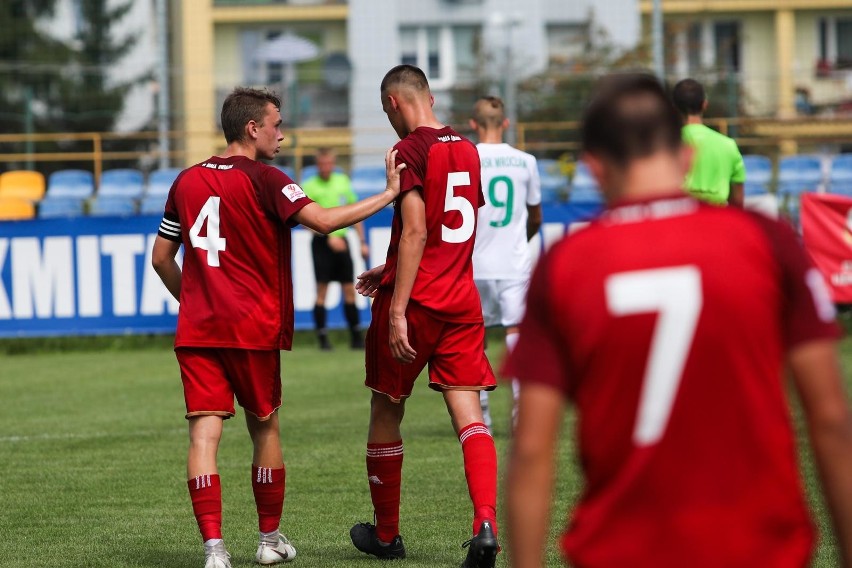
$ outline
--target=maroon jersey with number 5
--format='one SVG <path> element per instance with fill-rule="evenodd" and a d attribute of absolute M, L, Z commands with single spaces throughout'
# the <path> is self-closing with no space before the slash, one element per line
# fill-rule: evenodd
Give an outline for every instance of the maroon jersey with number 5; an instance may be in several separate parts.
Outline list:
<path fill-rule="evenodd" d="M 245 157 L 238 156 L 227 158 L 213 157 L 182 172 L 170 190 L 158 235 L 184 244 L 179 314 L 175 342 L 175 347 L 217 347 L 262 350 L 291 348 L 293 329 L 293 298 L 290 257 L 292 216 L 311 201 L 294 181 L 278 169 Z"/>
<path fill-rule="evenodd" d="M 401 193 L 395 204 L 389 248 L 381 285 L 390 294 L 395 283 L 399 244 L 403 226 L 400 203 L 405 191 L 420 190 L 425 204 L 427 238 L 424 251 L 410 299 L 426 309 L 436 319 L 458 322 L 481 322 L 482 317 L 478 294 L 473 280 L 472 257 L 477 219 L 477 211 L 484 203 L 480 181 L 480 162 L 476 147 L 449 127 L 438 129 L 418 127 L 396 145 L 398 163 L 406 163 L 406 168 L 401 171 Z"/>
<path fill-rule="evenodd" d="M 809 560 L 815 539 L 798 473 L 796 449 L 782 375 L 786 353 L 801 342 L 838 336 L 834 310 L 822 280 L 791 229 L 781 223 L 735 209 L 703 205 L 690 198 L 676 197 L 613 207 L 596 222 L 556 245 L 535 269 L 518 344 L 508 360 L 505 371 L 525 383 L 547 384 L 577 405 L 579 454 L 586 484 L 561 545 L 571 564 L 582 567 L 804 567 Z"/>

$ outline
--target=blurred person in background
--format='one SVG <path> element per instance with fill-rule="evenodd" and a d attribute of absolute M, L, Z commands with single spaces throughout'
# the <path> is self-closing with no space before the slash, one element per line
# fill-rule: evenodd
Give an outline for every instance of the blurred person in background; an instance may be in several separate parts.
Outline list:
<path fill-rule="evenodd" d="M 294 324 L 291 264 L 291 228 L 299 223 L 323 235 L 358 222 L 392 202 L 399 193 L 399 171 L 405 166 L 389 167 L 386 190 L 354 204 L 327 209 L 315 204 L 285 173 L 258 160 L 272 160 L 280 150 L 281 134 L 280 98 L 264 90 L 237 88 L 224 100 L 220 119 L 228 146 L 224 153 L 184 170 L 172 184 L 152 253 L 152 265 L 168 290 L 180 303 L 174 346 L 183 385 L 190 439 L 187 463 L 188 487 L 193 510 L 205 546 L 205 568 L 230 568 L 230 556 L 222 539 L 222 500 L 217 454 L 225 420 L 235 416 L 234 397 L 245 411 L 245 422 L 253 444 L 251 482 L 258 515 L 259 539 L 255 560 L 264 565 L 293 561 L 297 550 L 279 530 L 285 492 L 285 471 L 280 440 L 278 412 L 281 402 L 280 350 L 291 350 Z M 395 164 L 395 152 L 387 151 L 386 164 Z M 175 259 L 182 245 L 184 250 L 182 267 Z"/>
<path fill-rule="evenodd" d="M 728 204 L 742 208 L 744 203 L 744 195 L 745 169 L 742 156 L 734 140 L 710 128 L 703 124 L 703 115 L 707 108 L 708 102 L 703 86 L 693 79 L 684 79 L 675 85 L 672 94 L 672 99 L 684 121 L 682 132 L 683 140 L 695 150 L 692 165 L 685 178 L 685 189 L 697 198 L 716 205 Z"/>
<path fill-rule="evenodd" d="M 642 568 L 807 567 L 814 549 L 815 533 L 803 490 L 784 378 L 788 368 L 798 394 L 844 566 L 852 562 L 852 421 L 836 350 L 839 331 L 826 285 L 789 226 L 752 212 L 705 205 L 681 190 L 693 150 L 682 144 L 679 118 L 659 81 L 649 74 L 611 76 L 602 82 L 585 112 L 582 127 L 584 158 L 602 190 L 608 207 L 598 220 L 552 247 L 534 270 L 518 344 L 506 362 L 506 371 L 521 380 L 518 420 L 510 453 L 507 486 L 509 557 L 514 568 L 542 567 L 548 535 L 555 452 L 566 404 L 577 409 L 576 437 L 585 486 L 559 544 L 566 561 L 579 568 L 626 566 Z"/>
<path fill-rule="evenodd" d="M 342 288 L 344 313 L 350 333 L 350 347 L 354 349 L 363 349 L 364 345 L 360 325 L 360 315 L 355 303 L 354 274 L 353 263 L 347 238 L 348 228 L 342 228 L 327 235 L 315 233 L 311 246 L 316 286 L 316 301 L 313 313 L 315 328 L 321 350 L 331 350 L 332 346 L 327 333 L 327 313 L 325 303 L 329 282 L 339 282 Z M 336 155 L 331 148 L 320 148 L 316 155 L 317 174 L 303 181 L 302 187 L 308 197 L 323 207 L 328 208 L 357 202 L 357 198 L 351 187 L 350 179 L 345 173 L 335 171 Z M 362 223 L 356 223 L 354 227 L 360 239 L 360 255 L 367 260 L 369 252 Z"/>
<path fill-rule="evenodd" d="M 538 232 L 542 222 L 541 191 L 536 158 L 503 142 L 503 133 L 509 126 L 502 99 L 488 95 L 475 103 L 469 124 L 478 136 L 477 149 L 480 155 L 482 182 L 485 203 L 480 209 L 473 255 L 474 277 L 481 301 L 485 327 L 502 326 L 505 331 L 505 343 L 507 351 L 511 351 L 517 341 L 518 327 L 525 309 L 525 301 L 532 264 L 527 242 Z M 491 418 L 488 401 L 488 391 L 482 390 L 479 395 L 485 425 L 491 428 Z M 509 379 L 513 394 L 513 401 L 517 400 L 519 384 L 515 379 Z M 514 423 L 516 407 L 513 402 L 512 419 Z"/>

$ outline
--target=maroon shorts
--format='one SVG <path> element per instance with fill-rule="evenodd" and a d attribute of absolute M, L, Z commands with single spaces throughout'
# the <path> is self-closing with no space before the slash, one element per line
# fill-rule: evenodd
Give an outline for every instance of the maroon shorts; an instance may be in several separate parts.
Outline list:
<path fill-rule="evenodd" d="M 187 411 L 186 418 L 205 415 L 216 415 L 228 418 L 235 415 L 234 396 L 243 409 L 262 420 L 268 418 L 281 404 L 280 352 L 276 350 L 255 350 L 212 348 L 192 348 L 182 347 L 175 350 L 180 369 Z"/>
<path fill-rule="evenodd" d="M 449 322 L 437 319 L 416 303 L 409 303 L 406 314 L 409 342 L 418 355 L 412 363 L 401 363 L 393 358 L 389 345 L 389 311 L 392 294 L 380 291 L 375 298 L 372 308 L 372 320 L 366 336 L 366 386 L 374 391 L 385 394 L 396 402 L 410 395 L 415 381 L 427 363 L 429 370 L 429 387 L 438 390 L 452 389 L 465 390 L 494 390 L 496 383 L 495 376 L 484 350 L 485 330 L 483 322 L 471 323 Z"/>

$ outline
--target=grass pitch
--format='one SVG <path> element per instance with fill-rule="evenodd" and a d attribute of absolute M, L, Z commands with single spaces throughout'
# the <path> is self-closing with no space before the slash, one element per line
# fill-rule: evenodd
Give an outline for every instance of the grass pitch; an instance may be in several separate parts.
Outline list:
<path fill-rule="evenodd" d="M 137 340 L 81 340 L 56 352 L 57 343 L 4 344 L 0 362 L 0 567 L 199 567 L 204 564 L 200 539 L 192 514 L 185 482 L 186 424 L 178 370 L 168 337 Z M 372 520 L 364 460 L 369 394 L 363 386 L 363 354 L 347 350 L 340 335 L 337 350 L 330 354 L 316 350 L 310 335 L 299 335 L 294 351 L 283 355 L 282 439 L 287 467 L 287 492 L 282 527 L 299 551 L 293 567 L 375 567 L 378 561 L 357 552 L 349 542 L 348 530 L 355 522 Z M 428 389 L 423 382 L 408 403 L 403 432 L 405 447 L 401 526 L 409 557 L 399 564 L 408 568 L 458 566 L 466 553 L 459 545 L 469 537 L 471 508 L 464 481 L 461 453 L 440 395 Z M 240 410 L 236 418 L 227 422 L 218 460 L 223 487 L 224 535 L 235 568 L 252 566 L 257 537 L 255 511 L 250 486 L 251 447 Z M 553 527 L 554 535 L 564 525 L 566 512 L 582 484 L 573 462 L 573 448 L 566 437 L 560 447 L 560 467 Z M 491 395 L 496 441 L 502 467 L 508 440 L 509 389 L 501 388 Z M 819 498 L 812 464 L 806 450 L 803 455 L 805 481 L 812 496 L 814 516 L 824 535 L 828 535 L 825 507 Z M 839 564 L 830 534 L 821 540 L 814 565 L 825 568 Z M 852 340 L 842 343 L 845 369 L 852 369 Z M 502 349 L 496 339 L 489 354 L 497 361 Z M 547 566 L 561 566 L 552 546 Z M 500 556 L 497 566 L 506 566 L 505 554 Z"/>

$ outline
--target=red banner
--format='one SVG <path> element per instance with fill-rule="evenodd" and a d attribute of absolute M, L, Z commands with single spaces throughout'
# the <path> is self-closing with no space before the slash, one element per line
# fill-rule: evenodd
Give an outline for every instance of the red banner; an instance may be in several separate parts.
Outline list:
<path fill-rule="evenodd" d="M 801 200 L 801 222 L 805 246 L 827 282 L 835 303 L 852 303 L 852 198 L 844 196 L 830 194 L 804 193 Z"/>

